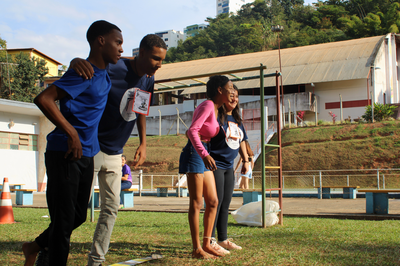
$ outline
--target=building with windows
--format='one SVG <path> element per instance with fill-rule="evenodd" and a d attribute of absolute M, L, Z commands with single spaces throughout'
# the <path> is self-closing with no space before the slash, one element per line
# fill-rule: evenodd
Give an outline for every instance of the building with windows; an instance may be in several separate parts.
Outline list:
<path fill-rule="evenodd" d="M 132 49 L 132 57 L 135 57 L 139 55 L 139 48 L 136 48 Z"/>
<path fill-rule="evenodd" d="M 163 39 L 166 44 L 168 49 L 172 47 L 177 47 L 178 45 L 178 41 L 180 40 L 184 41 L 185 37 L 184 33 L 182 31 L 168 30 L 166 31 L 162 31 L 154 33 L 155 34 Z M 139 55 L 139 48 L 135 48 L 133 49 L 132 50 L 132 57 L 137 57 L 135 56 Z"/>
<path fill-rule="evenodd" d="M 184 39 L 184 33 L 181 31 L 170 30 L 166 31 L 156 32 L 155 34 L 162 38 L 166 44 L 168 48 L 168 49 L 172 47 L 177 47 L 178 45 L 178 41 L 181 40 L 183 41 Z"/>
<path fill-rule="evenodd" d="M 177 77 L 188 77 L 204 74 L 219 72 L 231 73 L 228 71 L 260 66 L 262 64 L 267 67 L 266 73 L 274 73 L 282 68 L 283 89 L 284 93 L 282 109 L 286 121 L 296 122 L 298 112 L 304 112 L 303 121 L 313 123 L 317 120 L 332 121 L 331 112 L 339 119 L 351 121 L 358 121 L 365 112 L 367 106 L 372 103 L 389 104 L 400 106 L 400 34 L 388 34 L 384 36 L 378 36 L 342 41 L 281 49 L 258 52 L 203 59 L 166 64 L 156 73 L 155 98 L 161 106 L 152 106 L 146 123 L 148 134 L 158 134 L 159 110 L 165 120 L 176 121 L 176 113 L 179 109 L 179 116 L 186 125 L 190 124 L 194 107 L 205 99 L 207 76 L 174 81 Z M 240 107 L 244 110 L 259 110 L 260 104 L 260 89 L 259 70 L 236 74 L 231 78 L 240 90 Z M 265 78 L 264 85 L 265 105 L 268 109 L 268 121 L 276 121 L 275 78 Z M 260 121 L 260 111 L 244 117 L 245 125 L 249 121 L 254 124 Z M 174 127 L 164 126 L 170 131 L 175 131 Z M 177 97 L 181 101 L 177 103 L 173 102 Z M 186 129 L 181 127 L 178 129 L 184 133 Z M 158 84 L 157 80 L 163 81 Z"/>
<path fill-rule="evenodd" d="M 185 41 L 187 37 L 192 37 L 198 34 L 199 32 L 199 31 L 203 30 L 209 26 L 206 24 L 193 24 L 195 25 L 191 25 L 184 28 L 184 39 Z"/>
<path fill-rule="evenodd" d="M 217 0 L 216 3 L 217 3 L 216 8 L 216 13 L 217 15 L 225 13 L 236 13 L 239 9 L 240 11 L 241 6 L 245 4 L 255 2 L 252 0 Z"/>
<path fill-rule="evenodd" d="M 0 156 L 3 160 L 0 160 L 0 167 L 2 170 L 2 177 L 8 177 L 10 184 L 24 184 L 22 188 L 35 189 L 39 191 L 44 191 L 47 181 L 44 159 L 44 154 L 47 143 L 46 138 L 47 134 L 53 130 L 54 126 L 43 114 L 35 104 L 31 103 L 22 102 L 0 99 Z"/>
<path fill-rule="evenodd" d="M 7 49 L 7 53 L 10 55 L 14 56 L 20 53 L 20 52 L 28 54 L 31 58 L 35 57 L 44 60 L 46 63 L 46 68 L 47 66 L 49 72 L 46 75 L 46 77 L 51 77 L 58 76 L 58 67 L 63 64 L 59 62 L 39 51 L 33 48 L 24 48 L 20 49 Z"/>

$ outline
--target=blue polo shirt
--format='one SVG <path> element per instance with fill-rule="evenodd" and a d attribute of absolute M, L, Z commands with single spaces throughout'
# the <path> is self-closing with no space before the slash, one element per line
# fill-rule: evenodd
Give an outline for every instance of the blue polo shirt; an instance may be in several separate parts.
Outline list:
<path fill-rule="evenodd" d="M 210 155 L 215 161 L 218 169 L 228 169 L 233 168 L 234 159 L 236 158 L 239 152 L 240 143 L 243 141 L 248 139 L 246 132 L 244 128 L 243 123 L 239 125 L 231 115 L 227 115 L 227 120 L 222 126 L 221 124 L 221 129 L 215 137 L 211 139 L 210 144 Z M 240 137 L 236 138 L 232 138 L 231 128 L 237 128 L 239 133 Z M 229 123 L 233 123 L 230 127 Z"/>
<path fill-rule="evenodd" d="M 100 149 L 98 138 L 98 126 L 103 113 L 111 86 L 111 82 L 106 70 L 97 68 L 96 66 L 92 65 L 94 72 L 93 78 L 87 80 L 78 75 L 73 69 L 68 70 L 61 79 L 53 83 L 53 84 L 67 93 L 68 95 L 59 101 L 60 110 L 65 118 L 78 132 L 82 147 L 83 156 L 92 157 L 98 153 Z M 56 151 L 62 151 L 66 152 L 68 149 L 68 137 L 62 130 L 57 127 L 47 136 L 47 150 Z"/>
<path fill-rule="evenodd" d="M 118 60 L 117 64 L 109 64 L 107 68 L 112 84 L 105 109 L 99 125 L 98 137 L 99 139 L 101 151 L 109 155 L 117 155 L 123 153 L 123 148 L 131 134 L 135 124 L 137 115 L 132 111 L 133 97 L 136 88 L 153 93 L 150 98 L 153 98 L 154 84 L 154 77 L 148 77 L 145 75 L 141 77 L 137 76 L 133 70 L 129 59 L 123 59 Z"/>

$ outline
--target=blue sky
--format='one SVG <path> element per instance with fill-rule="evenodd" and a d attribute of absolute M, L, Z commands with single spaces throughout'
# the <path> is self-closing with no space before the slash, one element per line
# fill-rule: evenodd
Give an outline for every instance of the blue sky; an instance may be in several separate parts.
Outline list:
<path fill-rule="evenodd" d="M 87 29 L 93 21 L 103 19 L 115 24 L 122 29 L 124 40 L 124 56 L 131 56 L 133 48 L 137 48 L 142 37 L 149 33 L 173 29 L 182 31 L 187 25 L 203 23 L 206 17 L 216 17 L 216 0 L 210 0 L 122 0 L 118 1 L 102 0 L 71 0 L 65 1 L 43 0 L 2 0 L 0 5 L 3 12 L 0 17 L 0 38 L 5 39 L 9 48 L 34 48 L 67 66 L 74 57 L 87 57 L 89 49 L 85 36 Z M 306 5 L 316 0 L 305 0 Z"/>

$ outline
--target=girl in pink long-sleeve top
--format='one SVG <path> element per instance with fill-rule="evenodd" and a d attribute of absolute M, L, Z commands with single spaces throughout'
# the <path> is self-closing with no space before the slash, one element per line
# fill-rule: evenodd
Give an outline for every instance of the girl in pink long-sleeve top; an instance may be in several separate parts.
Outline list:
<path fill-rule="evenodd" d="M 218 204 L 218 199 L 216 191 L 214 175 L 212 171 L 216 170 L 216 165 L 214 159 L 209 155 L 208 148 L 208 141 L 219 132 L 220 127 L 217 120 L 218 110 L 223 104 L 227 104 L 233 100 L 234 91 L 232 82 L 225 76 L 212 76 L 207 83 L 207 100 L 201 103 L 194 112 L 193 116 L 192 123 L 187 133 L 189 140 L 182 152 L 180 157 L 179 172 L 187 175 L 187 180 L 190 198 L 189 209 L 189 222 L 193 247 L 192 258 L 214 258 L 225 254 L 217 247 L 211 245 L 210 241 Z M 203 245 L 200 244 L 199 231 L 199 217 L 200 211 L 203 205 L 203 194 L 206 206 L 204 217 L 204 222 Z"/>

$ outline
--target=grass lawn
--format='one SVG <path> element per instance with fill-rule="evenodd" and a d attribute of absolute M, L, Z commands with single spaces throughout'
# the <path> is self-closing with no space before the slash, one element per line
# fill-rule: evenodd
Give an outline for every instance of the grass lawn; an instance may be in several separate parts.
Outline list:
<path fill-rule="evenodd" d="M 400 252 L 399 221 L 370 221 L 303 218 L 285 218 L 283 226 L 275 226 L 267 229 L 238 225 L 230 216 L 228 234 L 235 242 L 244 248 L 240 251 L 233 251 L 231 254 L 213 261 L 203 261 L 190 258 L 191 246 L 187 214 L 175 213 L 131 212 L 120 212 L 115 226 L 109 251 L 106 257 L 107 265 L 132 259 L 149 256 L 152 252 L 159 251 L 166 258 L 146 263 L 153 265 L 400 265 Z M 48 213 L 46 209 L 22 208 L 14 208 L 14 216 L 17 224 L 0 224 L 0 265 L 23 265 L 23 258 L 21 246 L 24 241 L 32 240 L 48 226 L 49 218 L 41 218 Z M 96 223 L 87 222 L 73 232 L 71 239 L 71 247 L 68 265 L 86 265 L 87 255 L 90 249 L 92 236 L 95 229 Z"/>

